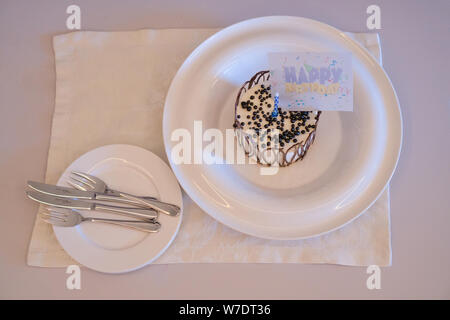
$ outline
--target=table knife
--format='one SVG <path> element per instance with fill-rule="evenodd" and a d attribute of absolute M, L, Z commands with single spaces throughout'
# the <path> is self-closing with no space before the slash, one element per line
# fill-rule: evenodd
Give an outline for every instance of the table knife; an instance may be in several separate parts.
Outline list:
<path fill-rule="evenodd" d="M 63 198 L 50 195 L 38 192 L 31 191 L 27 191 L 27 196 L 31 199 L 38 202 L 43 204 L 61 208 L 76 209 L 81 210 L 100 211 L 119 214 L 130 217 L 142 219 L 153 219 L 157 218 L 158 214 L 155 210 L 150 209 L 138 208 L 128 208 L 117 206 L 113 206 L 95 202 L 96 201 L 86 201 L 78 199 L 72 199 L 68 197 Z"/>
<path fill-rule="evenodd" d="M 85 191 L 79 190 L 69 187 L 59 186 L 53 185 L 32 181 L 28 181 L 28 186 L 32 189 L 41 193 L 49 195 L 58 197 L 75 199 L 84 200 L 96 200 L 103 201 L 114 202 L 132 205 L 140 207 L 145 207 L 149 208 L 149 206 L 139 201 L 134 200 L 129 198 L 122 197 L 117 195 L 106 194 L 93 191 Z"/>

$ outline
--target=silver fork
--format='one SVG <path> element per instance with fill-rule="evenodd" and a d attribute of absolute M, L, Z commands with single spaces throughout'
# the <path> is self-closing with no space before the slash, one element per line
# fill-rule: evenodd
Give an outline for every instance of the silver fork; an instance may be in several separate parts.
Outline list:
<path fill-rule="evenodd" d="M 89 217 L 83 217 L 80 213 L 75 210 L 71 210 L 69 209 L 65 210 L 61 209 L 55 210 L 56 209 L 46 208 L 47 211 L 41 213 L 41 218 L 46 222 L 56 226 L 65 227 L 70 227 L 78 225 L 83 222 L 106 223 L 134 229 L 142 231 L 151 233 L 159 231 L 161 225 L 157 221 L 153 221 L 123 220 L 109 219 Z"/>
<path fill-rule="evenodd" d="M 126 203 L 130 203 L 152 208 L 162 213 L 172 216 L 177 216 L 181 209 L 175 205 L 160 201 L 153 197 L 145 197 L 137 196 L 108 188 L 108 187 L 104 181 L 94 176 L 84 173 L 76 171 L 72 171 L 68 181 L 67 182 L 73 187 L 85 191 L 93 191 L 107 194 L 112 196 L 116 196 L 119 201 Z"/>

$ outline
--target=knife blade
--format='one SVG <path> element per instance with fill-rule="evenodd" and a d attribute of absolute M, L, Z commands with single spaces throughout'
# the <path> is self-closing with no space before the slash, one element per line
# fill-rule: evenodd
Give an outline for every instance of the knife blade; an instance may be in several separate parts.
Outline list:
<path fill-rule="evenodd" d="M 53 206 L 61 208 L 76 209 L 81 210 L 102 211 L 119 214 L 136 218 L 145 219 L 153 219 L 157 218 L 158 214 L 155 210 L 151 209 L 143 208 L 126 208 L 124 207 L 107 205 L 103 204 L 76 199 L 68 198 L 63 198 L 50 195 L 38 192 L 32 191 L 27 191 L 26 193 L 29 198 L 33 200 L 46 205 Z"/>
<path fill-rule="evenodd" d="M 95 208 L 95 204 L 91 203 L 81 200 L 66 198 L 61 198 L 46 194 L 38 192 L 32 191 L 27 191 L 27 196 L 32 199 L 43 204 L 49 205 L 57 207 L 64 208 L 84 210 L 92 210 Z"/>
<path fill-rule="evenodd" d="M 96 192 L 92 191 L 83 191 L 68 187 L 52 185 L 33 181 L 28 181 L 28 186 L 32 189 L 41 193 L 54 196 L 66 198 L 89 199 L 93 200 L 96 199 Z"/>

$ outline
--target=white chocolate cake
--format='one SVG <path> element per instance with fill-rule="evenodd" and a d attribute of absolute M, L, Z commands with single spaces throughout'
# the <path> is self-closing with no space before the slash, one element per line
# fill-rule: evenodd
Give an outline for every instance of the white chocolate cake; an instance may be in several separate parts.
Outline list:
<path fill-rule="evenodd" d="M 273 165 L 276 161 L 279 166 L 286 166 L 291 164 L 298 160 L 303 158 L 314 140 L 318 121 L 320 116 L 321 111 L 291 111 L 283 110 L 282 106 L 278 106 L 278 112 L 274 114 L 274 98 L 268 82 L 270 75 L 269 71 L 260 71 L 243 85 L 236 100 L 235 109 L 235 118 L 234 127 L 236 131 L 240 145 L 244 148 L 247 154 L 255 157 L 260 164 Z M 269 157 L 269 150 L 276 151 L 275 157 L 273 151 Z"/>

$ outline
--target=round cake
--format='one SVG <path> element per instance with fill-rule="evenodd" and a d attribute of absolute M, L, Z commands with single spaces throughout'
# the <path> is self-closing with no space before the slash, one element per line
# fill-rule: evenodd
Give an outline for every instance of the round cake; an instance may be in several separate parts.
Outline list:
<path fill-rule="evenodd" d="M 287 166 L 299 160 L 303 159 L 314 140 L 321 111 L 285 111 L 282 106 L 278 106 L 278 111 L 274 110 L 274 97 L 269 83 L 270 71 L 261 71 L 256 74 L 240 88 L 235 102 L 234 127 L 240 145 L 248 156 L 253 157 L 259 164 L 270 165 Z"/>

